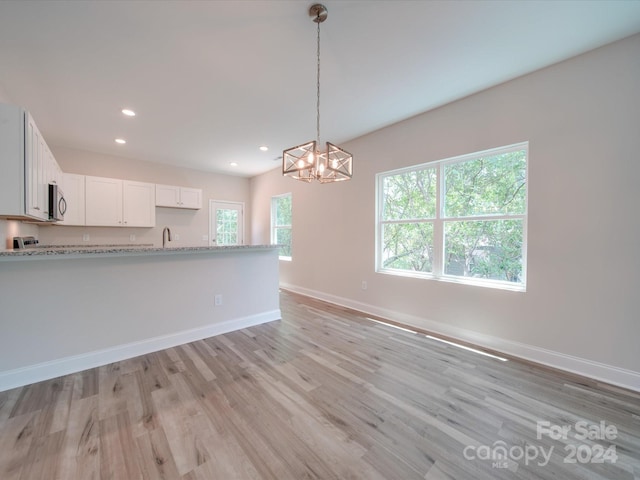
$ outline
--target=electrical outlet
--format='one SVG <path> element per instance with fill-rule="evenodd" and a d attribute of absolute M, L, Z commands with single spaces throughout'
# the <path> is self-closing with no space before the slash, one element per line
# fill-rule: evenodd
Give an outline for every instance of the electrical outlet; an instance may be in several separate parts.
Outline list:
<path fill-rule="evenodd" d="M 135 242 L 136 240 L 136 235 L 134 234 L 130 234 L 129 239 L 131 242 Z"/>
<path fill-rule="evenodd" d="M 367 290 L 368 286 L 366 281 L 362 281 L 361 286 L 362 290 Z"/>
<path fill-rule="evenodd" d="M 209 239 L 208 236 L 209 235 L 202 235 L 202 241 L 205 243 L 207 243 Z"/>
<path fill-rule="evenodd" d="M 216 294 L 214 298 L 214 302 L 215 306 L 221 306 L 223 303 L 223 299 L 221 294 Z"/>
<path fill-rule="evenodd" d="M 86 242 L 90 241 L 90 235 L 88 234 L 83 234 L 83 241 Z"/>
<path fill-rule="evenodd" d="M 174 234 L 173 236 L 173 240 L 177 241 L 180 240 L 180 235 L 178 234 Z"/>

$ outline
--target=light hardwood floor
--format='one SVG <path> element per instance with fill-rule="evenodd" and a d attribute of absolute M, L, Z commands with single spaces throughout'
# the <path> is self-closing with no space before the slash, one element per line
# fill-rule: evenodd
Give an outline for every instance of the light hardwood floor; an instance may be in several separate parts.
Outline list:
<path fill-rule="evenodd" d="M 0 480 L 195 479 L 387 479 L 640 479 L 640 394 L 571 377 L 516 361 L 503 362 L 371 321 L 355 313 L 283 291 L 281 298 L 282 320 L 28 386 L 0 393 Z M 537 437 L 537 422 L 549 422 L 547 427 L 572 427 L 565 438 Z M 575 438 L 585 426 L 589 426 L 592 439 Z M 485 459 L 492 454 L 506 451 L 506 458 Z"/>

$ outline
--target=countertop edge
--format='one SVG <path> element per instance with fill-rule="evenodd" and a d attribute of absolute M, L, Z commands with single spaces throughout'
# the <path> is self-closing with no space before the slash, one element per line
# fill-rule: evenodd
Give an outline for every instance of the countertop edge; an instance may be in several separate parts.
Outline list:
<path fill-rule="evenodd" d="M 76 248 L 40 248 L 16 250 L 8 250 L 0 251 L 0 261 L 15 261 L 57 259 L 88 258 L 135 256 L 162 255 L 189 254 L 212 254 L 269 250 L 276 250 L 280 246 L 268 244 L 269 245 L 243 245 L 199 247 L 172 247 L 168 248 L 156 247 L 126 247 L 120 248 L 112 246 L 104 247 Z"/>

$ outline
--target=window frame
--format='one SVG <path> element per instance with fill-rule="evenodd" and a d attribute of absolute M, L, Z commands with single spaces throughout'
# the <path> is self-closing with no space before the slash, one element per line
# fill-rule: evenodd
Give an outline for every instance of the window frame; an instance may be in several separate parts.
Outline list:
<path fill-rule="evenodd" d="M 517 291 L 526 291 L 527 279 L 528 198 L 529 178 L 529 141 L 515 144 L 409 166 L 376 174 L 375 249 L 375 272 L 405 277 L 409 277 Z M 525 151 L 525 191 L 524 214 L 491 214 L 453 217 L 444 215 L 445 176 L 444 172 L 447 165 L 462 163 L 521 150 Z M 446 274 L 444 258 L 445 246 L 445 224 L 463 221 L 494 221 L 496 220 L 522 220 L 523 235 L 522 240 L 522 269 L 520 282 Z M 436 169 L 437 182 L 435 218 L 388 220 L 382 218 L 384 210 L 384 180 L 388 177 L 432 168 Z M 385 267 L 382 264 L 384 225 L 396 223 L 433 223 L 433 255 L 431 272 L 426 272 Z"/>
<path fill-rule="evenodd" d="M 277 230 L 290 230 L 291 245 L 290 243 L 289 248 L 291 255 L 287 256 L 281 255 L 279 250 L 279 260 L 292 261 L 292 229 L 293 211 L 292 192 L 271 196 L 271 240 L 270 238 L 271 244 L 277 244 Z M 290 197 L 291 213 L 290 211 L 291 220 L 291 224 L 276 224 L 277 216 L 277 211 L 278 201 L 286 197 Z"/>

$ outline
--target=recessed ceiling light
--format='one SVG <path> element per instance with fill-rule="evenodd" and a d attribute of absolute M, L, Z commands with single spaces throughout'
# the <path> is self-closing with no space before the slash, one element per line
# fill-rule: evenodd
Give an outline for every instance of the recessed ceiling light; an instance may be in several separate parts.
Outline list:
<path fill-rule="evenodd" d="M 265 152 L 269 150 L 268 146 L 264 145 L 263 145 L 259 147 L 260 150 L 264 152 Z"/>
<path fill-rule="evenodd" d="M 121 144 L 125 144 L 126 142 L 127 141 L 121 138 L 116 138 L 115 141 L 116 143 Z"/>
<path fill-rule="evenodd" d="M 135 112 L 129 109 L 122 109 L 121 111 L 124 115 L 133 117 L 134 116 L 136 115 Z"/>
<path fill-rule="evenodd" d="M 238 163 L 236 162 L 231 162 L 228 164 L 232 167 L 237 167 L 238 165 Z"/>

